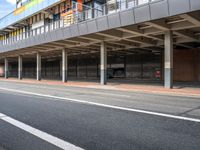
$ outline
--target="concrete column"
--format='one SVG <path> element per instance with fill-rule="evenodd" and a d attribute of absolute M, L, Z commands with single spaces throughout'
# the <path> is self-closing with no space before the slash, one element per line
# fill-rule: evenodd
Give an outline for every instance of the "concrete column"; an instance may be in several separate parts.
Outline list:
<path fill-rule="evenodd" d="M 40 81 L 41 79 L 41 54 L 39 53 L 37 53 L 37 59 L 36 57 L 37 60 L 36 61 L 37 65 L 36 68 L 37 66 L 36 71 L 37 80 Z"/>
<path fill-rule="evenodd" d="M 18 56 L 18 79 L 20 79 L 21 81 L 22 77 L 22 56 Z"/>
<path fill-rule="evenodd" d="M 165 40 L 164 45 L 165 43 L 164 47 L 165 47 L 164 53 L 165 57 L 164 55 L 165 60 L 164 65 L 165 70 L 164 71 L 164 84 L 165 88 L 171 89 L 172 87 L 173 89 L 173 35 L 172 31 L 166 31 L 165 34 Z"/>
<path fill-rule="evenodd" d="M 4 68 L 4 76 L 6 80 L 8 77 L 8 61 L 6 57 L 4 61 L 5 62 L 4 65 L 5 65 Z"/>
<path fill-rule="evenodd" d="M 62 79 L 62 58 L 59 63 L 59 67 L 60 73 L 59 71 L 59 75 Z"/>
<path fill-rule="evenodd" d="M 62 51 L 62 80 L 63 82 L 67 82 L 68 68 L 68 58 L 67 51 L 68 50 L 64 49 Z"/>
<path fill-rule="evenodd" d="M 100 70 L 101 74 L 100 79 L 100 83 L 103 85 L 107 84 L 107 47 L 105 42 L 103 42 L 101 43 L 100 54 L 100 62 L 101 60 L 100 65 Z"/>

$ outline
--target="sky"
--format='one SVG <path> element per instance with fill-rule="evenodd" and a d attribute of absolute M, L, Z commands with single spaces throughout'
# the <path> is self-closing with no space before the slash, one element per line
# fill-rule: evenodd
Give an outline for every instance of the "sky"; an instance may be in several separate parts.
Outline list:
<path fill-rule="evenodd" d="M 15 2 L 16 4 L 16 0 L 0 0 L 0 18 L 1 18 L 6 15 L 13 11 L 16 7 Z"/>

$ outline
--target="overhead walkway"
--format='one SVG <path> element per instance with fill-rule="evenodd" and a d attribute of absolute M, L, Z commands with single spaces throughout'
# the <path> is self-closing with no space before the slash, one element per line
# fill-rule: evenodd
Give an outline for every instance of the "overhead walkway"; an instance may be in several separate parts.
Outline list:
<path fill-rule="evenodd" d="M 87 17 L 88 11 L 79 13 L 73 17 L 71 24 L 65 24 L 63 19 L 24 33 L 19 38 L 3 40 L 0 47 L 0 58 L 5 60 L 5 76 L 7 76 L 7 59 L 13 57 L 17 57 L 19 60 L 27 55 L 31 55 L 35 57 L 36 65 L 36 76 L 39 81 L 42 76 L 42 58 L 51 59 L 56 57 L 62 62 L 60 65 L 60 75 L 63 81 L 67 81 L 70 70 L 72 70 L 68 64 L 70 59 L 89 55 L 93 57 L 97 56 L 95 59 L 99 62 L 94 64 L 98 69 L 93 70 L 100 79 L 102 84 L 107 84 L 108 64 L 110 60 L 109 56 L 114 57 L 132 56 L 133 54 L 137 58 L 138 54 L 150 54 L 154 55 L 152 58 L 159 56 L 160 60 L 160 68 L 159 70 L 163 77 L 159 79 L 164 81 L 165 88 L 173 88 L 173 71 L 177 71 L 173 69 L 173 54 L 176 49 L 189 51 L 194 49 L 198 49 L 200 41 L 200 20 L 199 16 L 200 12 L 200 1 L 192 0 L 158 0 L 139 5 L 141 4 L 127 5 L 129 1 L 121 1 L 119 7 L 114 7 L 114 11 L 109 11 L 108 3 L 98 8 L 92 8 L 100 11 L 92 18 Z M 198 67 L 199 50 L 194 50 L 197 55 L 191 56 L 191 59 L 196 59 L 195 65 L 197 69 Z M 199 71 L 194 75 L 195 80 L 199 80 Z M 18 76 L 21 76 L 20 71 L 18 71 Z M 21 66 L 19 70 L 24 70 Z M 91 64 L 95 62 L 90 62 L 87 64 Z M 143 63 L 143 67 L 147 64 Z M 142 77 L 146 75 L 143 73 Z"/>

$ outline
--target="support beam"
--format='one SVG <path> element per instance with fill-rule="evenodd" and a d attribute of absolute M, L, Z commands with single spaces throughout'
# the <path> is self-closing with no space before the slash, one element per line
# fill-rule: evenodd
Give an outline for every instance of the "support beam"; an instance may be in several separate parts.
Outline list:
<path fill-rule="evenodd" d="M 198 27 L 200 26 L 200 23 L 199 14 L 195 15 L 197 16 L 193 16 L 189 14 L 183 14 L 179 16 L 181 16 L 181 17 L 187 20 L 193 24 Z"/>
<path fill-rule="evenodd" d="M 154 21 L 150 22 L 145 23 L 149 25 L 150 25 L 156 28 L 161 30 L 166 31 L 170 30 L 171 26 L 170 28 L 170 25 L 162 21 Z M 184 30 L 180 31 L 174 31 L 174 34 L 185 37 L 190 39 L 194 39 L 192 40 L 199 42 L 199 39 L 196 37 L 195 37 L 194 33 L 190 32 L 187 30 Z"/>
<path fill-rule="evenodd" d="M 161 31 L 157 29 L 155 30 L 156 29 L 152 30 L 152 29 L 147 32 L 146 32 L 145 28 L 144 30 L 140 29 L 138 28 L 140 27 L 127 27 L 123 28 L 119 28 L 115 29 L 117 30 L 133 34 L 132 37 L 140 37 L 141 36 L 149 38 L 160 41 L 163 41 L 163 38 L 161 37 L 159 37 L 151 35 L 151 32 L 156 33 L 154 32 L 159 32 Z M 131 38 L 130 36 L 126 36 L 129 38 Z M 128 38 L 123 38 L 126 39 Z"/>
<path fill-rule="evenodd" d="M 22 56 L 18 56 L 18 79 L 20 79 L 21 81 L 22 77 Z"/>
<path fill-rule="evenodd" d="M 181 30 L 183 31 L 174 31 L 174 35 L 175 34 L 182 37 L 186 38 L 190 40 L 192 40 L 196 42 L 200 42 L 200 41 L 196 35 L 194 35 L 194 33 L 190 31 L 186 30 Z"/>
<path fill-rule="evenodd" d="M 145 23 L 146 24 L 154 27 L 163 31 L 168 31 L 170 29 L 170 25 L 168 25 L 165 21 L 161 20 L 163 21 L 153 21 Z"/>
<path fill-rule="evenodd" d="M 63 82 L 67 82 L 68 74 L 68 56 L 67 51 L 68 50 L 64 49 L 62 51 L 62 80 Z"/>
<path fill-rule="evenodd" d="M 107 46 L 105 42 L 103 42 L 101 43 L 100 54 L 100 61 L 101 59 L 100 65 L 101 63 L 100 68 L 101 75 L 100 78 L 100 83 L 103 85 L 107 84 Z"/>
<path fill-rule="evenodd" d="M 6 80 L 8 77 L 8 60 L 9 59 L 5 58 L 4 63 L 5 67 L 4 65 L 4 76 Z"/>
<path fill-rule="evenodd" d="M 165 88 L 171 89 L 172 87 L 173 89 L 173 35 L 172 31 L 166 31 L 165 34 L 165 43 L 164 41 L 165 45 L 164 44 L 165 50 L 164 51 L 165 57 L 164 55 L 165 59 L 164 66 L 165 70 L 164 75 L 164 84 Z"/>
<path fill-rule="evenodd" d="M 37 56 L 36 60 L 37 58 L 36 62 L 37 64 L 36 63 L 37 67 L 36 72 L 37 80 L 40 81 L 41 79 L 41 55 L 38 51 Z"/>

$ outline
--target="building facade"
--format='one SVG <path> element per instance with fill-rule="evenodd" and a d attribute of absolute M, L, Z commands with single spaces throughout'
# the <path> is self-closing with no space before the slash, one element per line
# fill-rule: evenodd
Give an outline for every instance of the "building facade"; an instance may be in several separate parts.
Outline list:
<path fill-rule="evenodd" d="M 71 79 L 100 80 L 101 84 L 105 84 L 111 80 L 118 81 L 127 81 L 133 83 L 138 80 L 142 81 L 163 82 L 166 88 L 173 88 L 173 81 L 192 82 L 200 82 L 200 1 L 194 0 L 109 0 L 31 0 L 24 1 L 22 0 L 17 0 L 16 10 L 8 15 L 0 19 L 0 75 L 6 78 L 10 77 L 27 78 L 34 78 L 38 80 L 45 79 L 52 79 L 61 80 L 64 82 Z"/>

